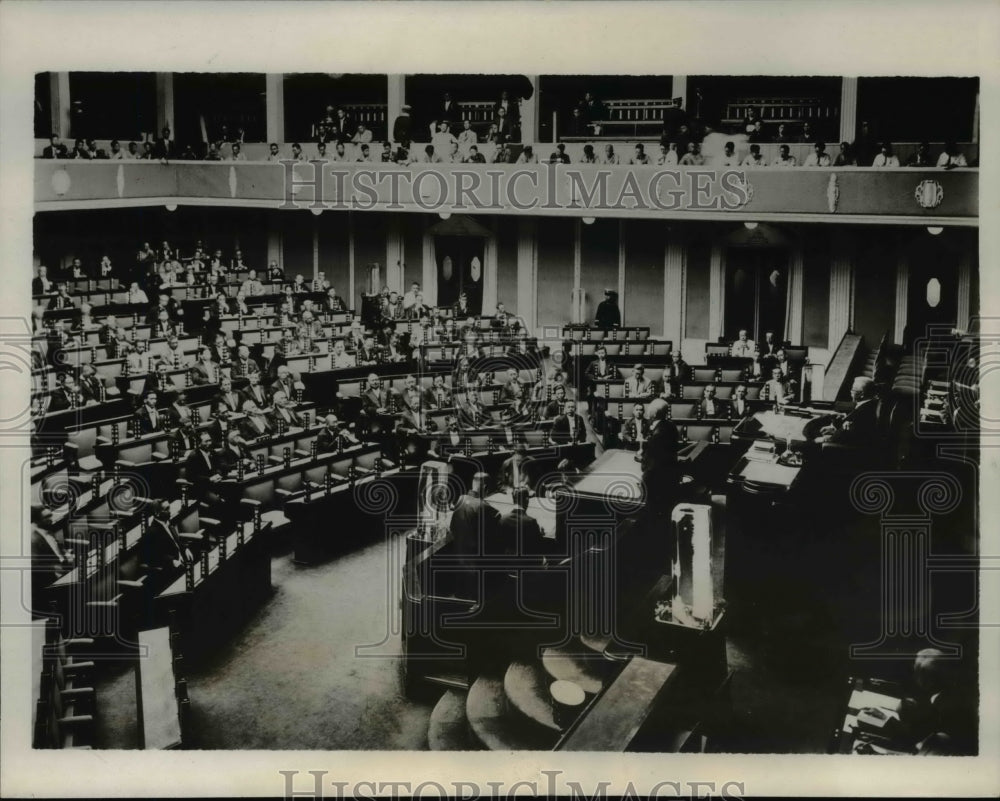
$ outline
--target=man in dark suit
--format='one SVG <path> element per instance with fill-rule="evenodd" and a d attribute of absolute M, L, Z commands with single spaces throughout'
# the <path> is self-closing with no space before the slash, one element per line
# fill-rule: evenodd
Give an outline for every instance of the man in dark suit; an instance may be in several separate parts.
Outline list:
<path fill-rule="evenodd" d="M 376 374 L 370 374 L 368 377 L 365 390 L 361 397 L 364 413 L 370 417 L 387 414 L 389 402 L 389 394 Z"/>
<path fill-rule="evenodd" d="M 160 413 L 157 408 L 158 396 L 155 391 L 150 391 L 145 394 L 143 403 L 136 412 L 139 433 L 143 435 L 164 430 L 166 422 L 166 416 Z"/>
<path fill-rule="evenodd" d="M 236 428 L 231 428 L 226 435 L 225 445 L 218 454 L 218 466 L 223 476 L 234 476 L 237 472 L 238 464 L 242 462 L 245 468 L 252 469 L 253 461 L 249 455 L 246 442 Z"/>
<path fill-rule="evenodd" d="M 247 398 L 243 401 L 242 410 L 246 418 L 241 423 L 241 433 L 247 440 L 253 440 L 271 435 L 273 430 L 269 420 L 253 399 Z"/>
<path fill-rule="evenodd" d="M 642 481 L 645 491 L 646 509 L 655 515 L 667 514 L 672 509 L 677 487 L 680 481 L 680 472 L 677 460 L 680 437 L 676 426 L 667 418 L 668 404 L 664 401 L 657 400 L 650 404 L 650 415 L 652 419 L 649 438 L 643 448 L 641 461 Z"/>
<path fill-rule="evenodd" d="M 519 444 L 514 447 L 513 454 L 501 464 L 498 475 L 498 483 L 500 487 L 514 490 L 530 487 L 531 479 L 532 460 L 528 458 L 526 445 Z"/>
<path fill-rule="evenodd" d="M 238 413 L 241 405 L 241 398 L 239 394 L 233 391 L 231 379 L 223 375 L 220 382 L 220 391 L 213 400 L 212 408 L 213 414 L 231 416 Z"/>
<path fill-rule="evenodd" d="M 50 135 L 50 144 L 43 149 L 42 158 L 47 159 L 66 159 L 68 154 L 66 146 L 61 143 L 60 138 L 57 134 Z"/>
<path fill-rule="evenodd" d="M 347 424 L 332 414 L 328 414 L 325 419 L 323 428 L 317 436 L 317 451 L 321 453 L 333 452 L 358 445 L 359 441 L 347 428 Z"/>
<path fill-rule="evenodd" d="M 155 504 L 153 517 L 139 545 L 143 563 L 148 566 L 150 572 L 147 588 L 151 594 L 156 595 L 175 581 L 183 572 L 186 566 L 194 561 L 194 554 L 184 541 L 171 520 L 170 502 L 158 499 Z"/>
<path fill-rule="evenodd" d="M 49 300 L 47 308 L 50 310 L 61 310 L 74 308 L 75 304 L 72 298 L 69 294 L 68 289 L 65 283 L 59 283 L 57 287 L 57 294 Z"/>
<path fill-rule="evenodd" d="M 432 385 L 423 390 L 423 403 L 425 408 L 430 409 L 440 409 L 449 408 L 452 404 L 451 392 L 444 383 L 444 377 L 439 374 L 434 376 Z"/>
<path fill-rule="evenodd" d="M 153 151 L 154 158 L 162 160 L 169 160 L 177 157 L 177 145 L 171 137 L 171 131 L 169 127 L 162 128 L 161 136 L 156 141 Z"/>
<path fill-rule="evenodd" d="M 458 499 L 450 521 L 450 532 L 452 540 L 452 551 L 465 569 L 461 572 L 458 583 L 462 597 L 478 599 L 479 575 L 475 568 L 478 556 L 502 552 L 498 538 L 500 516 L 497 510 L 484 501 L 488 477 L 486 473 L 479 472 L 474 475 L 469 491 Z"/>
<path fill-rule="evenodd" d="M 106 398 L 106 392 L 103 382 L 97 374 L 93 365 L 88 363 L 81 366 L 80 391 L 86 402 L 103 402 Z"/>
<path fill-rule="evenodd" d="M 546 538 L 537 520 L 527 513 L 529 494 L 527 488 L 519 487 L 512 490 L 513 508 L 501 518 L 499 525 L 500 529 L 500 538 L 505 554 L 523 556 L 540 556 L 544 564 L 546 555 L 552 553 L 554 542 Z"/>
<path fill-rule="evenodd" d="M 644 404 L 638 403 L 633 406 L 633 416 L 625 422 L 622 428 L 621 437 L 625 446 L 631 449 L 637 449 L 650 438 L 651 421 L 645 418 L 645 409 Z"/>
<path fill-rule="evenodd" d="M 877 444 L 878 428 L 878 401 L 873 380 L 862 376 L 854 379 L 851 390 L 851 396 L 856 405 L 849 413 L 821 429 L 821 434 L 816 441 L 822 443 L 826 442 L 857 447 L 870 447 Z"/>
<path fill-rule="evenodd" d="M 253 400 L 259 409 L 267 409 L 270 405 L 270 398 L 261 383 L 259 372 L 252 372 L 247 376 L 248 384 L 241 393 L 243 405 L 248 400 Z"/>
<path fill-rule="evenodd" d="M 190 371 L 192 383 L 199 386 L 209 384 L 218 384 L 221 377 L 221 371 L 219 365 L 212 360 L 212 356 L 211 349 L 207 346 L 202 346 L 199 350 L 198 360 L 192 366 Z"/>
<path fill-rule="evenodd" d="M 587 434 L 583 418 L 576 411 L 576 401 L 566 400 L 563 407 L 563 413 L 554 420 L 550 433 L 550 441 L 555 445 L 582 443 L 586 441 Z"/>
<path fill-rule="evenodd" d="M 274 394 L 272 401 L 272 410 L 270 416 L 270 421 L 274 430 L 282 429 L 286 431 L 290 428 L 301 428 L 303 424 L 301 419 L 295 411 L 291 402 L 285 392 L 279 391 Z"/>
<path fill-rule="evenodd" d="M 222 476 L 221 466 L 218 458 L 213 451 L 213 444 L 211 435 L 207 432 L 201 432 L 198 436 L 198 447 L 191 451 L 185 463 L 185 478 L 192 484 L 196 498 L 211 503 L 218 503 L 219 497 L 212 489 L 212 484 L 220 480 Z"/>
<path fill-rule="evenodd" d="M 32 296 L 51 295 L 57 291 L 55 283 L 49 279 L 48 274 L 47 267 L 43 265 L 38 267 L 37 276 L 32 281 Z"/>
<path fill-rule="evenodd" d="M 77 386 L 73 377 L 67 374 L 64 379 L 61 386 L 52 393 L 49 407 L 49 411 L 54 412 L 85 405 L 85 398 Z"/>
<path fill-rule="evenodd" d="M 249 349 L 246 345 L 240 345 L 237 350 L 236 356 L 231 365 L 231 374 L 233 378 L 248 378 L 251 373 L 259 373 L 259 367 L 255 361 L 250 358 Z"/>

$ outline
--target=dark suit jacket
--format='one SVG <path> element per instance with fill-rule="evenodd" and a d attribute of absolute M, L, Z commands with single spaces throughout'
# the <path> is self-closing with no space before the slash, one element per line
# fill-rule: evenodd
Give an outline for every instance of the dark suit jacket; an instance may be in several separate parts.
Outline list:
<path fill-rule="evenodd" d="M 669 421 L 662 419 L 648 439 L 642 452 L 642 479 L 645 486 L 647 509 L 667 513 L 672 507 L 681 473 L 677 463 L 677 453 L 679 441 L 679 433 L 675 425 Z"/>
<path fill-rule="evenodd" d="M 136 416 L 138 423 L 140 434 L 146 434 L 164 430 L 166 424 L 168 419 L 166 414 L 157 410 L 155 424 L 147 406 L 144 404 L 136 411 Z"/>
<path fill-rule="evenodd" d="M 55 282 L 49 279 L 49 289 L 46 291 L 40 278 L 36 277 L 32 279 L 32 295 L 42 295 L 47 293 L 51 293 L 55 291 Z"/>
<path fill-rule="evenodd" d="M 217 394 L 213 401 L 213 412 L 217 414 L 222 413 L 233 413 L 239 411 L 242 399 L 239 394 L 234 391 L 227 394 L 221 392 Z"/>
<path fill-rule="evenodd" d="M 217 363 L 212 362 L 208 365 L 201 362 L 197 362 L 190 368 L 192 384 L 201 385 L 212 383 L 218 383 L 221 373 L 221 368 Z M 208 374 L 210 369 L 213 375 Z"/>
<path fill-rule="evenodd" d="M 579 414 L 575 414 L 575 428 L 574 435 L 571 440 L 570 433 L 570 425 L 568 417 L 563 413 L 554 420 L 551 431 L 551 436 L 552 440 L 559 444 L 565 444 L 582 443 L 586 441 L 586 431 L 583 418 Z"/>
<path fill-rule="evenodd" d="M 74 308 L 73 298 L 56 295 L 50 299 L 47 306 L 48 310 L 57 310 L 70 308 Z"/>
<path fill-rule="evenodd" d="M 515 457 L 511 456 L 504 461 L 501 465 L 498 474 L 498 482 L 500 486 L 507 487 L 523 486 L 528 487 L 532 484 L 531 479 L 533 472 L 533 460 L 526 457 L 520 466 L 520 481 L 515 485 L 514 474 L 514 465 Z"/>
<path fill-rule="evenodd" d="M 248 399 L 254 400 L 260 408 L 264 408 L 270 405 L 270 399 L 267 392 L 263 386 L 259 384 L 255 387 L 247 386 L 241 393 L 241 406 Z"/>
<path fill-rule="evenodd" d="M 62 159 L 67 158 L 68 151 L 65 145 L 59 144 L 55 150 L 51 145 L 45 147 L 43 150 L 42 158 L 47 159 Z"/>
<path fill-rule="evenodd" d="M 277 431 L 280 423 L 287 427 L 289 426 L 302 427 L 302 422 L 297 413 L 291 409 L 287 409 L 288 419 L 283 416 L 276 407 L 269 416 L 269 418 L 272 428 Z"/>
<path fill-rule="evenodd" d="M 509 555 L 519 555 L 540 556 L 548 553 L 552 553 L 554 542 L 546 539 L 537 521 L 523 510 L 514 508 L 500 519 L 500 539 L 505 553 Z"/>
<path fill-rule="evenodd" d="M 475 556 L 482 553 L 502 553 L 502 549 L 498 549 L 497 539 L 500 520 L 499 512 L 483 500 L 467 494 L 461 496 L 452 515 L 450 526 L 450 532 L 453 539 L 453 552 L 467 563 L 473 561 Z"/>
<path fill-rule="evenodd" d="M 320 452 L 333 452 L 343 448 L 353 447 L 356 443 L 348 439 L 344 431 L 337 431 L 331 432 L 327 428 L 323 428 L 317 436 L 317 450 Z"/>
<path fill-rule="evenodd" d="M 94 376 L 87 378 L 81 378 L 79 383 L 80 391 L 86 401 L 92 400 L 100 402 L 102 400 L 101 395 L 102 382 L 98 376 Z"/>
<path fill-rule="evenodd" d="M 208 480 L 211 475 L 222 472 L 219 459 L 213 451 L 206 455 L 198 448 L 192 450 L 185 462 L 185 477 L 194 487 L 197 493 L 202 494 L 210 485 Z"/>
<path fill-rule="evenodd" d="M 869 399 L 860 403 L 849 413 L 830 437 L 830 441 L 839 444 L 858 446 L 870 446 L 876 444 L 878 433 L 877 417 L 878 407 L 878 399 Z"/>
<path fill-rule="evenodd" d="M 234 452 L 228 445 L 218 453 L 218 464 L 222 475 L 228 476 L 236 473 L 237 465 L 240 461 L 249 458 L 243 446 L 239 446 L 239 453 Z"/>
<path fill-rule="evenodd" d="M 184 564 L 189 561 L 185 548 L 171 525 L 154 518 L 150 523 L 147 531 L 141 542 L 142 556 L 144 562 L 153 570 L 164 574 L 162 581 L 168 582 L 182 572 Z M 182 562 L 181 566 L 173 565 L 174 559 Z"/>

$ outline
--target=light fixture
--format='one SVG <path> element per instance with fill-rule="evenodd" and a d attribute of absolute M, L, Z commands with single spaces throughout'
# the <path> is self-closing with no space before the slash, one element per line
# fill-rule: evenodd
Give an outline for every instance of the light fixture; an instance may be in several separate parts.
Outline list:
<path fill-rule="evenodd" d="M 747 221 L 743 223 L 746 229 L 750 230 L 754 230 L 758 227 L 758 223 L 754 221 Z"/>
<path fill-rule="evenodd" d="M 590 216 L 587 216 L 582 218 L 582 220 L 583 224 L 587 225 L 591 225 L 595 222 L 595 218 Z"/>
<path fill-rule="evenodd" d="M 165 207 L 168 211 L 173 212 L 177 210 L 177 204 L 174 202 L 169 202 L 165 204 Z"/>
<path fill-rule="evenodd" d="M 942 226 L 928 226 L 927 229 L 928 233 L 935 236 L 940 235 L 944 230 Z"/>
<path fill-rule="evenodd" d="M 318 217 L 323 213 L 324 209 L 321 207 L 316 207 L 314 206 L 309 208 L 312 214 Z"/>
<path fill-rule="evenodd" d="M 440 213 L 439 211 L 439 216 L 442 220 L 446 220 L 450 219 L 451 215 L 451 212 L 447 211 L 441 211 Z"/>
<path fill-rule="evenodd" d="M 68 172 L 64 169 L 58 169 L 51 175 L 51 185 L 54 193 L 62 198 L 69 190 L 72 184 L 71 178 Z"/>

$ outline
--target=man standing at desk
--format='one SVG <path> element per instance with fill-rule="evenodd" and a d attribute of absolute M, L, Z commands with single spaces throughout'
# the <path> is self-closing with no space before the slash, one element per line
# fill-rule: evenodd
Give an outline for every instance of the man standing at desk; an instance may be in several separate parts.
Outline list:
<path fill-rule="evenodd" d="M 618 304 L 618 292 L 607 288 L 604 293 L 606 298 L 599 304 L 595 314 L 595 325 L 599 328 L 606 329 L 616 328 L 621 326 L 621 314 Z"/>
<path fill-rule="evenodd" d="M 830 443 L 860 447 L 870 446 L 875 443 L 877 435 L 877 415 L 878 401 L 875 395 L 875 386 L 873 380 L 862 375 L 854 379 L 851 390 L 851 396 L 856 405 L 854 409 L 846 415 L 821 429 L 821 435 L 814 440 L 819 443 Z"/>
<path fill-rule="evenodd" d="M 554 420 L 550 434 L 550 440 L 554 445 L 584 443 L 587 436 L 583 418 L 576 411 L 576 401 L 568 400 L 564 402 L 563 413 Z"/>
<path fill-rule="evenodd" d="M 164 590 L 180 576 L 186 566 L 194 561 L 194 556 L 188 547 L 182 543 L 180 536 L 170 519 L 171 511 L 169 501 L 159 500 L 155 502 L 153 518 L 141 542 L 143 561 L 150 569 L 150 591 L 155 595 Z"/>
<path fill-rule="evenodd" d="M 649 436 L 641 455 L 642 480 L 645 490 L 646 508 L 656 515 L 668 514 L 672 508 L 680 476 L 677 460 L 677 453 L 679 446 L 679 433 L 675 425 L 667 419 L 668 406 L 666 402 L 655 402 L 649 406 L 652 419 Z"/>
<path fill-rule="evenodd" d="M 458 589 L 464 597 L 478 598 L 479 577 L 475 569 L 476 558 L 487 553 L 497 553 L 500 514 L 497 510 L 485 502 L 484 498 L 488 475 L 482 472 L 474 474 L 469 491 L 459 498 L 450 520 L 450 532 L 453 543 L 453 550 L 464 570 L 459 574 Z"/>
<path fill-rule="evenodd" d="M 499 483 L 501 487 L 510 489 L 516 492 L 520 488 L 527 489 L 530 483 L 528 473 L 530 462 L 527 456 L 527 447 L 523 444 L 519 444 L 514 447 L 513 454 L 501 464 L 499 472 Z"/>

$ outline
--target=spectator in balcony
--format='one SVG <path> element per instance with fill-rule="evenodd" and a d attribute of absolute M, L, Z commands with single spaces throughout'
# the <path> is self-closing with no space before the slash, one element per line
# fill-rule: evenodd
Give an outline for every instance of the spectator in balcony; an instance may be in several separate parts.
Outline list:
<path fill-rule="evenodd" d="M 427 144 L 424 149 L 424 155 L 422 159 L 422 163 L 442 163 L 442 159 L 435 151 L 435 146 L 432 144 Z"/>
<path fill-rule="evenodd" d="M 788 131 L 786 123 L 783 122 L 778 124 L 777 130 L 773 140 L 776 143 L 785 143 L 793 141 Z"/>
<path fill-rule="evenodd" d="M 538 160 L 533 150 L 532 146 L 529 145 L 524 147 L 521 153 L 518 157 L 516 161 L 517 164 L 531 164 L 538 163 Z M 564 163 L 569 163 L 569 158 L 563 154 L 566 160 Z"/>
<path fill-rule="evenodd" d="M 495 150 L 492 161 L 494 163 L 511 163 L 513 158 L 513 154 L 509 146 L 506 142 L 504 142 L 499 144 Z"/>
<path fill-rule="evenodd" d="M 862 121 L 859 132 L 853 144 L 853 151 L 858 165 L 863 166 L 871 164 L 873 159 L 876 154 L 878 149 L 874 133 L 868 121 Z"/>
<path fill-rule="evenodd" d="M 567 133 L 569 136 L 580 137 L 590 135 L 591 129 L 586 120 L 583 114 L 581 106 L 575 106 L 572 110 L 570 119 L 567 125 Z"/>
<path fill-rule="evenodd" d="M 810 122 L 806 121 L 804 123 L 797 139 L 798 143 L 810 143 L 816 141 L 816 137 Z"/>
<path fill-rule="evenodd" d="M 127 148 L 126 160 L 138 160 L 140 156 L 137 143 L 133 141 L 130 141 Z"/>
<path fill-rule="evenodd" d="M 69 294 L 66 283 L 60 282 L 57 286 L 56 291 L 56 295 L 50 299 L 47 308 L 50 310 L 60 310 L 74 308 L 75 304 L 72 298 Z"/>
<path fill-rule="evenodd" d="M 127 302 L 130 304 L 135 304 L 148 305 L 149 301 L 147 293 L 139 286 L 138 282 L 134 281 L 130 283 L 127 295 Z"/>
<path fill-rule="evenodd" d="M 336 141 L 342 143 L 347 143 L 351 141 L 352 131 L 356 131 L 356 127 L 343 107 L 338 107 L 336 113 Z"/>
<path fill-rule="evenodd" d="M 598 161 L 592 144 L 584 144 L 583 151 L 580 161 L 580 163 L 591 164 L 597 164 Z"/>
<path fill-rule="evenodd" d="M 335 147 L 335 151 L 332 158 L 332 161 L 337 162 L 346 162 L 350 160 L 346 152 L 346 148 L 344 142 L 338 142 Z"/>
<path fill-rule="evenodd" d="M 966 158 L 959 150 L 955 141 L 950 141 L 946 143 L 944 150 L 938 159 L 937 166 L 949 169 L 960 167 L 967 167 L 968 165 Z"/>
<path fill-rule="evenodd" d="M 495 144 L 499 143 L 499 131 L 496 123 L 491 123 L 485 138 L 484 142 Z"/>
<path fill-rule="evenodd" d="M 640 165 L 644 166 L 649 165 L 650 161 L 648 156 L 645 152 L 643 144 L 637 143 L 634 147 L 634 151 L 632 156 L 629 160 L 629 165 Z"/>
<path fill-rule="evenodd" d="M 351 140 L 354 144 L 370 144 L 373 140 L 372 132 L 366 128 L 366 127 L 363 123 L 359 123 L 355 132 Z"/>
<path fill-rule="evenodd" d="M 725 167 L 733 167 L 739 165 L 739 160 L 735 153 L 735 143 L 731 141 L 727 141 L 724 146 L 723 153 L 718 155 L 716 159 L 716 166 Z"/>
<path fill-rule="evenodd" d="M 91 153 L 93 159 L 108 160 L 109 158 L 107 151 L 97 147 L 94 139 L 88 139 L 87 144 L 88 148 Z"/>
<path fill-rule="evenodd" d="M 206 152 L 205 161 L 223 161 L 217 144 L 213 142 L 209 144 L 207 154 Z"/>
<path fill-rule="evenodd" d="M 501 111 L 514 122 L 520 121 L 520 108 L 517 101 L 511 98 L 507 90 L 502 90 L 500 100 L 495 104 L 494 111 L 495 115 L 499 117 Z"/>
<path fill-rule="evenodd" d="M 814 145 L 813 150 L 806 159 L 803 166 L 808 167 L 827 167 L 831 166 L 831 160 L 829 154 L 826 153 L 826 147 L 825 143 L 821 141 L 817 141 Z"/>
<path fill-rule="evenodd" d="M 763 122 L 758 118 L 747 131 L 747 142 L 758 142 L 765 141 L 766 137 L 763 128 Z"/>
<path fill-rule="evenodd" d="M 355 160 L 357 162 L 369 163 L 372 162 L 370 147 L 368 144 L 362 144 Z"/>
<path fill-rule="evenodd" d="M 604 104 L 593 95 L 593 93 L 588 91 L 579 105 L 581 111 L 581 115 L 586 123 L 596 133 L 600 132 L 593 126 L 606 118 L 606 110 Z"/>
<path fill-rule="evenodd" d="M 398 164 L 406 166 L 411 163 L 410 153 L 411 143 L 409 140 L 402 140 L 399 144 L 393 156 L 393 161 Z"/>
<path fill-rule="evenodd" d="M 615 153 L 613 145 L 607 143 L 604 147 L 604 154 L 601 163 L 607 165 L 616 165 L 620 164 L 620 157 Z"/>
<path fill-rule="evenodd" d="M 571 164 L 571 159 L 565 151 L 565 144 L 561 143 L 556 145 L 556 158 L 558 163 L 567 164 Z"/>
<path fill-rule="evenodd" d="M 460 148 L 467 153 L 470 146 L 478 144 L 478 140 L 476 132 L 472 129 L 470 121 L 467 119 L 463 121 L 463 128 L 458 137 L 458 141 Z"/>
<path fill-rule="evenodd" d="M 442 159 L 444 163 L 462 163 L 462 156 L 459 151 L 459 146 L 457 142 L 453 142 L 449 146 L 447 153 L 445 153 Z"/>
<path fill-rule="evenodd" d="M 253 297 L 265 294 L 263 283 L 258 278 L 256 270 L 250 269 L 247 278 L 241 285 L 240 292 L 245 296 Z"/>
<path fill-rule="evenodd" d="M 154 145 L 151 141 L 144 141 L 142 147 L 142 152 L 138 159 L 143 160 L 155 160 Z"/>
<path fill-rule="evenodd" d="M 62 159 L 67 158 L 67 148 L 61 142 L 60 138 L 56 133 L 50 136 L 50 144 L 44 148 L 42 154 L 42 158 L 47 159 Z"/>
<path fill-rule="evenodd" d="M 57 290 L 56 285 L 48 277 L 47 267 L 41 264 L 38 268 L 37 275 L 32 282 L 32 295 L 37 296 L 54 294 Z"/>
<path fill-rule="evenodd" d="M 605 330 L 621 326 L 621 314 L 618 304 L 618 292 L 610 289 L 605 289 L 604 293 L 605 299 L 599 304 L 595 313 L 595 325 Z"/>
<path fill-rule="evenodd" d="M 324 143 L 331 140 L 336 134 L 336 123 L 334 106 L 328 105 L 323 116 L 318 122 L 313 124 L 313 138 L 318 143 Z"/>
<path fill-rule="evenodd" d="M 928 168 L 934 166 L 934 162 L 930 152 L 930 147 L 927 141 L 919 143 L 918 150 L 907 160 L 906 167 Z"/>
<path fill-rule="evenodd" d="M 453 144 L 457 146 L 458 141 L 450 130 L 450 126 L 449 121 L 445 120 L 439 123 L 437 132 L 432 135 L 432 142 L 437 152 L 445 154 L 449 152 Z"/>
<path fill-rule="evenodd" d="M 292 147 L 292 154 L 291 159 L 297 162 L 303 162 L 307 160 L 302 150 L 301 144 L 297 142 L 293 142 Z"/>
<path fill-rule="evenodd" d="M 683 166 L 703 166 L 705 163 L 705 159 L 701 152 L 701 147 L 699 143 L 694 141 L 689 141 L 687 145 L 687 151 L 680 159 L 679 164 Z"/>
<path fill-rule="evenodd" d="M 242 151 L 241 142 L 234 142 L 231 144 L 229 160 L 234 161 L 246 161 L 246 156 Z"/>
<path fill-rule="evenodd" d="M 849 143 L 845 141 L 840 143 L 839 147 L 839 151 L 834 161 L 833 166 L 837 167 L 852 166 L 857 166 L 857 162 L 853 153 L 853 149 Z"/>
<path fill-rule="evenodd" d="M 110 153 L 105 157 L 111 160 L 123 160 L 127 157 L 124 151 L 123 151 L 119 140 L 113 139 L 110 143 Z"/>
<path fill-rule="evenodd" d="M 317 144 L 317 158 L 320 160 L 327 160 L 327 147 L 326 142 L 322 141 Z"/>
<path fill-rule="evenodd" d="M 752 168 L 767 167 L 767 162 L 761 153 L 759 144 L 754 143 L 750 145 L 750 151 L 747 156 L 743 159 L 742 166 Z"/>
<path fill-rule="evenodd" d="M 775 160 L 772 166 L 777 167 L 794 167 L 798 166 L 796 156 L 791 155 L 789 146 L 786 144 L 782 144 L 779 149 L 779 156 Z"/>
<path fill-rule="evenodd" d="M 504 141 L 517 141 L 519 138 L 517 132 L 517 123 L 516 118 L 509 116 L 504 108 L 502 107 L 497 109 L 497 115 L 495 121 L 497 128 L 498 136 L 503 138 Z"/>
<path fill-rule="evenodd" d="M 177 153 L 177 148 L 176 143 L 172 138 L 172 133 L 169 126 L 165 126 L 161 131 L 161 135 L 156 141 L 154 152 L 154 157 L 160 160 L 168 160 L 176 157 Z"/>
<path fill-rule="evenodd" d="M 84 139 L 79 138 L 75 140 L 73 149 L 68 154 L 67 158 L 74 159 L 88 160 L 91 158 Z"/>
<path fill-rule="evenodd" d="M 871 166 L 875 168 L 898 168 L 900 165 L 898 157 L 892 152 L 892 144 L 887 141 L 881 144 L 879 153 L 874 158 Z"/>
<path fill-rule="evenodd" d="M 412 119 L 410 115 L 412 110 L 411 105 L 403 105 L 400 113 L 393 122 L 392 135 L 392 140 L 398 143 L 411 141 L 412 136 Z"/>
<path fill-rule="evenodd" d="M 269 162 L 276 162 L 281 160 L 281 158 L 278 144 L 273 142 L 269 144 L 269 151 L 268 155 L 266 159 Z"/>
<path fill-rule="evenodd" d="M 748 339 L 748 331 L 742 328 L 738 333 L 738 338 L 730 347 L 730 356 L 740 358 L 753 358 L 756 352 L 756 346 L 753 340 Z"/>
<path fill-rule="evenodd" d="M 484 155 L 480 153 L 477 145 L 471 145 L 467 154 L 464 159 L 465 163 L 487 163 Z"/>
<path fill-rule="evenodd" d="M 673 166 L 678 164 L 678 158 L 676 144 L 667 142 L 659 144 L 659 153 L 656 160 L 656 166 Z"/>

